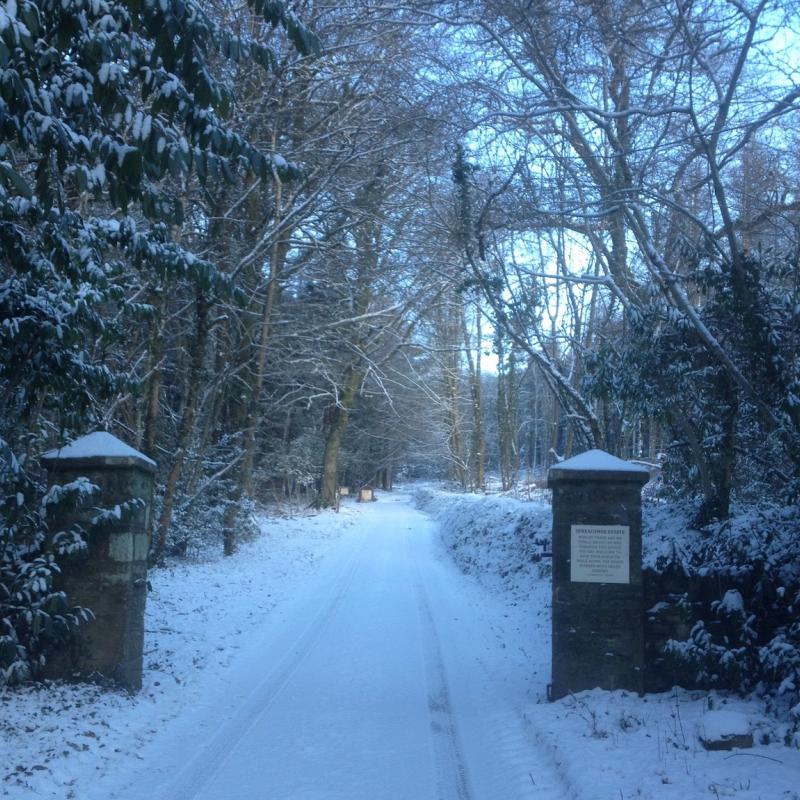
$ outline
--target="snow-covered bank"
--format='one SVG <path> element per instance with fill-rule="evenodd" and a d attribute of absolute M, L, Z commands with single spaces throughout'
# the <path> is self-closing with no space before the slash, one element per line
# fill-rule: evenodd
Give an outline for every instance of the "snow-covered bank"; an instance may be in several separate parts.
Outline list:
<path fill-rule="evenodd" d="M 562 775 L 582 800 L 612 800 L 634 798 L 650 800 L 693 800 L 701 798 L 735 798 L 739 800 L 797 800 L 800 796 L 800 751 L 775 742 L 783 726 L 767 715 L 758 701 L 684 690 L 640 697 L 625 692 L 593 690 L 557 702 L 539 705 L 530 710 L 531 722 L 536 729 L 538 739 L 560 765 Z M 755 742 L 754 748 L 712 752 L 706 751 L 700 742 L 712 717 L 711 712 L 718 709 L 731 711 L 749 727 Z"/>
<path fill-rule="evenodd" d="M 528 597 L 543 585 L 540 578 L 550 575 L 550 560 L 542 557 L 548 553 L 551 534 L 551 506 L 544 502 L 525 502 L 506 497 L 451 493 L 424 486 L 414 490 L 415 504 L 440 523 L 442 540 L 456 563 L 462 571 L 473 576 L 487 588 L 501 590 L 517 600 Z"/>
<path fill-rule="evenodd" d="M 658 568 L 675 559 L 688 573 L 711 569 L 722 572 L 740 572 L 758 561 L 770 569 L 782 570 L 783 580 L 796 581 L 800 572 L 800 562 L 794 556 L 800 529 L 800 507 L 784 507 L 734 504 L 731 520 L 710 524 L 701 532 L 692 526 L 693 508 L 691 504 L 665 501 L 650 497 L 643 501 L 643 566 Z M 548 492 L 540 491 L 541 498 L 527 501 L 504 495 L 460 494 L 442 490 L 430 485 L 421 485 L 413 491 L 416 505 L 442 523 L 442 536 L 461 568 L 467 573 L 482 572 L 484 583 L 490 574 L 500 577 L 505 587 L 514 593 L 514 574 L 540 575 L 539 570 L 529 568 L 550 546 L 552 518 Z M 476 557 L 481 560 L 481 570 L 477 569 Z M 526 581 L 520 580 L 515 583 L 522 588 Z"/>
<path fill-rule="evenodd" d="M 142 745 L 201 698 L 247 642 L 251 627 L 287 601 L 295 588 L 313 573 L 353 522 L 353 511 L 344 508 L 342 513 L 283 519 L 263 518 L 260 538 L 242 545 L 238 553 L 227 559 L 219 555 L 198 562 L 177 561 L 150 573 L 151 590 L 147 602 L 143 689 L 136 697 L 94 686 L 53 684 L 13 690 L 0 690 L 0 796 L 18 798 L 81 798 L 93 776 L 116 771 L 123 763 L 138 760 Z"/>
<path fill-rule="evenodd" d="M 732 797 L 748 800 L 772 798 L 800 799 L 800 750 L 783 745 L 792 728 L 791 721 L 768 714 L 764 700 L 733 697 L 723 693 L 677 690 L 639 697 L 626 692 L 588 691 L 554 703 L 539 702 L 524 711 L 535 741 L 549 752 L 574 797 L 589 800 L 616 800 L 620 798 L 671 798 Z M 535 686 L 534 697 L 543 699 L 549 675 L 550 627 L 550 593 L 549 560 L 538 560 L 543 550 L 549 550 L 551 510 L 546 502 L 525 502 L 506 497 L 454 494 L 423 486 L 415 491 L 415 502 L 438 520 L 443 546 L 461 570 L 495 593 L 505 596 L 510 613 L 535 619 L 535 642 L 516 644 L 540 655 L 532 659 Z M 732 709 L 745 719 L 756 745 L 751 749 L 708 753 L 699 742 L 711 709 Z M 654 504 L 645 510 L 650 563 L 669 549 L 669 540 L 688 539 L 682 521 Z"/>

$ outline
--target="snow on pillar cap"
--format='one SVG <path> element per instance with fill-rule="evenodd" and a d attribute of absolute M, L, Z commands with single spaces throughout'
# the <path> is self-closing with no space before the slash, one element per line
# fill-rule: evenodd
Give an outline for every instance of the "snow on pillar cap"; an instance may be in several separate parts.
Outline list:
<path fill-rule="evenodd" d="M 107 432 L 99 431 L 81 437 L 64 447 L 46 452 L 41 456 L 46 466 L 53 466 L 57 463 L 66 465 L 65 461 L 78 466 L 137 466 L 147 471 L 155 471 L 156 463 L 148 457 Z"/>
<path fill-rule="evenodd" d="M 599 449 L 592 449 L 552 466 L 548 473 L 548 487 L 555 482 L 598 481 L 628 481 L 646 484 L 650 476 L 649 471 L 646 467 L 626 461 Z"/>

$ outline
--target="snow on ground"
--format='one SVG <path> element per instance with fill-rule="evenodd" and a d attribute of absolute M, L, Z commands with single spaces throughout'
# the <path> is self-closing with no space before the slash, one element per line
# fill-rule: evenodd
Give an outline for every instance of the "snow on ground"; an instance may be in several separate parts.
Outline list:
<path fill-rule="evenodd" d="M 507 497 L 449 493 L 425 486 L 415 489 L 414 496 L 416 505 L 440 522 L 442 539 L 451 556 L 462 571 L 477 578 L 481 584 L 495 592 L 508 594 L 516 602 L 530 598 L 532 593 L 536 594 L 535 606 L 542 607 L 547 603 L 542 593 L 549 585 L 545 578 L 550 574 L 550 561 L 544 555 L 549 553 L 552 521 L 550 505 L 542 501 L 524 502 Z"/>
<path fill-rule="evenodd" d="M 760 745 L 759 736 L 775 736 L 775 722 L 767 718 L 758 702 L 720 696 L 715 693 L 686 692 L 682 690 L 640 697 L 628 693 L 593 690 L 553 703 L 543 704 L 530 711 L 536 721 L 539 738 L 559 763 L 564 779 L 575 788 L 577 797 L 594 800 L 640 798 L 664 800 L 693 800 L 697 798 L 736 798 L 740 800 L 797 800 L 800 796 L 800 752 L 779 744 Z M 700 743 L 710 705 L 737 711 L 737 716 L 748 720 L 757 745 L 750 749 L 709 752 Z"/>
<path fill-rule="evenodd" d="M 552 704 L 545 701 L 550 659 L 549 560 L 550 509 L 546 503 L 416 490 L 415 501 L 439 523 L 430 523 L 401 492 L 370 504 L 344 503 L 341 513 L 264 521 L 261 536 L 232 557 L 175 563 L 154 573 L 148 602 L 144 689 L 136 698 L 92 687 L 56 686 L 0 692 L 0 797 L 96 800 L 183 799 L 316 800 L 597 800 L 718 798 L 800 800 L 800 752 L 781 745 L 781 722 L 767 716 L 759 702 L 683 690 L 640 698 L 625 692 L 587 691 Z M 709 753 L 700 745 L 700 734 L 729 720 L 748 725 L 757 745 L 752 749 Z"/>
<path fill-rule="evenodd" d="M 341 514 L 326 513 L 315 516 L 262 520 L 260 538 L 243 544 L 232 558 L 208 555 L 200 561 L 177 561 L 150 573 L 151 590 L 147 602 L 143 689 L 136 697 L 95 687 L 57 684 L 17 690 L 0 690 L 0 797 L 25 798 L 81 799 L 88 776 L 113 771 L 119 761 L 138 760 L 141 746 L 203 696 L 216 673 L 228 666 L 245 643 L 250 629 L 288 599 L 296 585 L 310 575 L 353 524 L 354 512 L 345 509 Z"/>
<path fill-rule="evenodd" d="M 742 800 L 800 800 L 800 751 L 781 744 L 790 725 L 766 713 L 763 701 L 726 696 L 716 692 L 691 692 L 676 688 L 672 692 L 641 697 L 625 692 L 587 691 L 551 704 L 543 700 L 550 669 L 550 581 L 548 560 L 537 560 L 540 553 L 550 550 L 551 506 L 544 500 L 525 502 L 504 496 L 459 495 L 424 486 L 415 492 L 415 502 L 439 521 L 443 543 L 461 569 L 490 590 L 505 595 L 510 608 L 535 619 L 535 694 L 539 702 L 524 710 L 538 744 L 549 752 L 573 797 L 588 800 L 624 800 L 628 798 L 710 798 L 733 797 Z M 670 553 L 673 540 L 688 549 L 688 519 L 675 516 L 675 511 L 655 504 L 645 510 L 645 559 L 650 562 Z M 756 746 L 751 749 L 709 752 L 702 747 L 699 737 L 708 732 L 706 719 L 718 709 L 734 712 L 731 718 L 747 720 Z"/>

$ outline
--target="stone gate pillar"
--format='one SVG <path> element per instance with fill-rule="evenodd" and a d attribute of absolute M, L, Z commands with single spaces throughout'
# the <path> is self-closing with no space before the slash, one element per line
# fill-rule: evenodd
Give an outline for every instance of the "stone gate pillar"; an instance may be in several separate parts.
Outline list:
<path fill-rule="evenodd" d="M 600 450 L 592 450 L 553 466 L 548 473 L 548 485 L 553 491 L 553 517 L 552 698 L 557 699 L 570 693 L 592 688 L 625 689 L 642 693 L 644 686 L 643 598 L 641 559 L 641 488 L 650 479 L 647 469 L 622 460 Z"/>
<path fill-rule="evenodd" d="M 71 648 L 54 656 L 47 669 L 48 677 L 91 679 L 99 676 L 132 690 L 141 688 L 144 629 L 144 613 L 147 588 L 147 562 L 155 467 L 155 462 L 108 433 L 98 432 L 81 438 L 66 447 L 46 453 L 42 459 L 48 474 L 48 485 L 64 484 L 83 476 L 100 488 L 88 506 L 69 512 L 51 524 L 51 530 L 65 529 L 75 522 L 86 523 L 96 515 L 94 508 L 112 509 L 132 499 L 143 501 L 140 507 L 95 529 L 88 536 L 87 551 L 61 560 L 61 583 L 70 603 L 90 609 L 96 618 L 81 625 Z"/>

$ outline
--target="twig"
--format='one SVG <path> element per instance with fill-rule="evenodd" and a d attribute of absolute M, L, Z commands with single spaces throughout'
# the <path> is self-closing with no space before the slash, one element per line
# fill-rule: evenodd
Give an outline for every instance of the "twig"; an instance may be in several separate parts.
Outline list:
<path fill-rule="evenodd" d="M 244 454 L 241 451 L 234 459 L 213 475 L 206 481 L 202 485 L 194 494 L 190 499 L 182 502 L 179 508 L 182 510 L 186 508 L 190 505 L 208 488 L 218 479 L 228 472 L 231 469 L 241 460 Z"/>
<path fill-rule="evenodd" d="M 723 759 L 726 760 L 739 756 L 752 757 L 764 759 L 769 760 L 782 765 L 783 763 L 782 761 L 772 757 L 764 755 L 751 753 L 734 753 L 727 756 Z"/>

